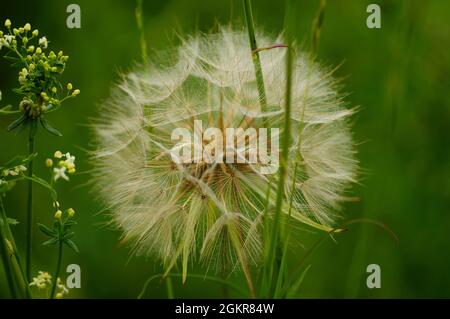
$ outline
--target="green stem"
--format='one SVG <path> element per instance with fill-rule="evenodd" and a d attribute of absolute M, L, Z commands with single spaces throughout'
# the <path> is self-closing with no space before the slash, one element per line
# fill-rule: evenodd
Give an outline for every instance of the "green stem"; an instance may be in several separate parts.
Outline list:
<path fill-rule="evenodd" d="M 223 285 L 222 283 L 222 295 L 224 299 L 229 299 L 229 290 L 227 285 Z M 226 265 L 224 266 L 223 266 L 221 274 L 221 279 L 225 281 L 226 281 L 226 269 L 227 269 Z"/>
<path fill-rule="evenodd" d="M 28 281 L 31 281 L 32 277 L 31 263 L 32 243 L 32 233 L 33 211 L 33 181 L 28 179 L 28 187 L 27 210 L 27 221 L 26 244 L 26 277 Z M 34 147 L 35 139 L 34 135 L 35 131 L 33 129 L 30 125 L 29 140 L 29 150 L 28 155 L 34 154 Z M 33 176 L 33 158 L 28 163 L 27 173 L 30 178 Z"/>
<path fill-rule="evenodd" d="M 0 225 L 0 253 L 2 261 L 3 262 L 5 275 L 7 280 L 10 291 L 11 297 L 15 299 L 17 298 L 17 294 L 15 284 L 13 278 L 10 260 L 9 256 L 8 249 L 6 242 L 6 237 L 4 233 L 3 232 L 3 226 Z M 7 220 L 5 221 L 2 217 L 1 222 L 3 223 L 7 222 Z"/>
<path fill-rule="evenodd" d="M 55 298 L 56 288 L 61 266 L 62 258 L 63 245 L 62 241 L 60 241 L 58 247 L 58 251 L 57 264 L 53 277 L 53 282 L 51 291 L 50 298 L 51 299 Z"/>
<path fill-rule="evenodd" d="M 287 229 L 283 229 L 282 236 L 284 233 L 284 245 L 282 253 L 281 261 L 279 266 L 277 280 L 274 293 L 274 298 L 278 298 L 281 297 L 280 292 L 282 286 L 285 280 L 285 270 L 287 266 L 287 260 L 289 244 L 290 237 L 291 231 L 290 223 L 287 223 L 285 227 Z M 294 193 L 296 182 L 297 171 L 298 167 L 297 162 L 294 169 L 294 171 L 290 197 L 289 204 L 288 217 L 291 217 L 292 208 L 293 204 Z"/>
<path fill-rule="evenodd" d="M 139 31 L 140 37 L 140 46 L 141 54 L 143 62 L 146 62 L 148 57 L 147 52 L 147 44 L 146 44 L 144 28 L 143 21 L 143 5 L 142 0 L 137 0 L 137 4 L 135 13 L 136 17 L 137 26 Z"/>
<path fill-rule="evenodd" d="M 253 63 L 254 65 L 257 86 L 261 108 L 262 113 L 267 111 L 267 101 L 261 64 L 257 44 L 255 35 L 254 24 L 250 0 L 243 0 L 245 17 L 249 38 Z"/>
<path fill-rule="evenodd" d="M 172 280 L 170 276 L 167 276 L 167 278 L 165 280 L 167 292 L 168 299 L 174 299 L 174 293 L 173 289 Z"/>
<path fill-rule="evenodd" d="M 1 245 L 3 246 L 6 253 L 8 265 L 5 264 L 5 270 L 6 272 L 9 265 L 9 274 L 13 279 L 13 280 L 20 289 L 21 296 L 24 296 L 31 299 L 31 293 L 24 273 L 22 268 L 20 259 L 17 253 L 18 252 L 16 244 L 8 223 L 6 212 L 4 208 L 2 199 L 0 197 L 0 218 L 1 222 L 0 231 L 0 235 Z"/>
<path fill-rule="evenodd" d="M 268 263 L 269 267 L 268 278 L 269 282 L 271 282 L 277 267 L 280 267 L 281 260 L 277 259 L 276 253 L 276 249 L 279 244 L 280 223 L 283 206 L 283 202 L 285 195 L 284 188 L 287 170 L 288 155 L 290 144 L 291 116 L 291 94 L 292 72 L 292 53 L 290 28 L 286 27 L 287 54 L 286 61 L 286 80 L 285 103 L 284 125 L 281 146 L 282 147 L 280 157 L 279 175 L 277 189 L 272 234 L 269 245 L 268 258 Z"/>
<path fill-rule="evenodd" d="M 320 32 L 323 24 L 325 12 L 326 4 L 326 0 L 320 0 L 320 5 L 313 23 L 312 30 L 312 52 L 313 56 L 317 53 L 320 37 Z"/>

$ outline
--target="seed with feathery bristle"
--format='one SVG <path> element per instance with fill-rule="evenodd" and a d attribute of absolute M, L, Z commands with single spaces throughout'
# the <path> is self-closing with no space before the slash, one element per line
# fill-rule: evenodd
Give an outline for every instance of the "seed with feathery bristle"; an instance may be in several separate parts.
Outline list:
<path fill-rule="evenodd" d="M 102 117 L 94 125 L 97 147 L 93 155 L 96 164 L 95 177 L 100 195 L 111 211 L 113 222 L 124 231 L 124 239 L 133 241 L 135 252 L 158 255 L 167 267 L 181 259 L 185 274 L 189 262 L 197 257 L 211 266 L 232 265 L 243 258 L 249 263 L 260 263 L 262 247 L 262 220 L 268 187 L 275 187 L 278 174 L 262 175 L 257 164 L 195 161 L 189 164 L 175 164 L 170 155 L 174 143 L 171 139 L 171 132 L 176 128 L 187 128 L 200 137 L 200 145 L 204 148 L 203 131 L 194 131 L 194 122 L 199 120 L 222 131 L 227 127 L 280 128 L 283 118 L 284 95 L 286 82 L 285 66 L 286 48 L 273 45 L 282 42 L 282 36 L 276 39 L 258 33 L 259 47 L 272 49 L 259 51 L 264 78 L 268 107 L 265 113 L 261 111 L 253 66 L 246 32 L 222 28 L 218 34 L 199 35 L 188 38 L 174 51 L 161 53 L 157 61 L 140 67 L 124 76 L 101 107 Z M 304 54 L 296 52 L 292 84 L 292 144 L 289 156 L 286 196 L 292 199 L 291 219 L 324 230 L 330 230 L 348 187 L 355 182 L 357 162 L 347 119 L 355 111 L 346 108 L 331 73 Z M 272 191 L 267 201 L 274 204 L 276 191 Z"/>

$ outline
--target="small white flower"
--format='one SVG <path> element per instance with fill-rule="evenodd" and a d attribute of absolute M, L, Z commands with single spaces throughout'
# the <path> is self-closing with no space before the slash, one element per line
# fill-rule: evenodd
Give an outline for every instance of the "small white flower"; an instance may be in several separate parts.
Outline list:
<path fill-rule="evenodd" d="M 48 41 L 46 37 L 45 36 L 39 39 L 39 45 L 45 49 L 47 49 L 48 45 Z"/>
<path fill-rule="evenodd" d="M 60 178 L 61 178 L 67 181 L 69 180 L 68 175 L 67 177 L 66 172 L 67 168 L 64 166 L 58 168 L 54 168 L 54 180 L 56 181 Z"/>
<path fill-rule="evenodd" d="M 65 160 L 66 166 L 70 169 L 75 167 L 75 156 L 73 156 L 68 152 L 65 154 L 66 158 L 66 162 Z"/>
<path fill-rule="evenodd" d="M 30 287 L 34 286 L 38 288 L 39 289 L 44 289 L 51 284 L 51 275 L 47 272 L 39 271 L 37 276 L 33 278 L 31 283 L 29 285 Z"/>
<path fill-rule="evenodd" d="M 11 35 L 6 35 L 1 39 L 0 40 L 0 49 L 4 46 L 8 48 L 9 48 L 12 42 L 15 38 L 15 36 Z"/>
<path fill-rule="evenodd" d="M 18 174 L 19 173 L 15 170 L 10 170 L 9 173 L 10 176 L 17 176 Z"/>

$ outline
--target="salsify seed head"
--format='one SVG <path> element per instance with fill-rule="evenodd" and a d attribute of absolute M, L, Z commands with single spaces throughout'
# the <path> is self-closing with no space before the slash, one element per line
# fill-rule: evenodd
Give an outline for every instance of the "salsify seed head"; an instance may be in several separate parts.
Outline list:
<path fill-rule="evenodd" d="M 261 174 L 261 163 L 223 161 L 223 156 L 216 157 L 211 161 L 194 157 L 191 163 L 178 163 L 174 161 L 173 150 L 178 141 L 174 141 L 171 135 L 176 128 L 189 129 L 193 137 L 187 149 L 205 149 L 213 140 L 204 141 L 207 127 L 214 127 L 225 134 L 226 128 L 230 128 L 255 129 L 256 134 L 240 136 L 247 142 L 258 138 L 262 129 L 279 128 L 279 134 L 283 134 L 286 81 L 286 48 L 275 44 L 283 43 L 283 39 L 257 34 L 259 47 L 273 47 L 259 52 L 261 63 L 267 104 L 263 107 L 256 81 L 253 59 L 246 32 L 223 28 L 217 34 L 197 35 L 183 40 L 180 46 L 170 52 L 157 53 L 153 62 L 137 67 L 123 77 L 100 107 L 101 116 L 94 124 L 96 148 L 92 155 L 95 163 L 95 180 L 101 197 L 111 212 L 113 222 L 122 229 L 124 239 L 133 242 L 135 252 L 159 256 L 166 266 L 172 266 L 181 259 L 184 273 L 189 263 L 197 258 L 211 266 L 228 265 L 232 268 L 235 262 L 259 263 L 261 259 L 263 215 L 267 203 L 269 215 L 274 205 L 278 173 Z M 327 231 L 331 230 L 346 192 L 355 181 L 357 165 L 348 119 L 354 110 L 346 108 L 331 71 L 315 62 L 308 55 L 295 48 L 292 85 L 291 145 L 288 157 L 283 213 L 288 214 L 291 197 L 292 203 L 289 220 Z M 250 148 L 238 149 L 234 147 L 233 152 L 248 155 Z M 215 146 L 226 146 L 226 141 L 215 138 Z M 200 128 L 194 124 L 199 121 L 204 125 Z"/>

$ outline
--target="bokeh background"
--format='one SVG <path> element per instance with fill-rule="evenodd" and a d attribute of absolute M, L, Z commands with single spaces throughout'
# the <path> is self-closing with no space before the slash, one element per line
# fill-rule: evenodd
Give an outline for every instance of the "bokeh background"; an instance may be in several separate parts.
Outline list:
<path fill-rule="evenodd" d="M 449 20 L 450 2 L 438 0 L 352 1 L 328 0 L 317 59 L 328 65 L 341 65 L 334 75 L 343 78 L 350 105 L 360 106 L 360 111 L 354 118 L 354 135 L 358 143 L 359 158 L 362 167 L 361 184 L 354 188 L 354 201 L 347 204 L 344 213 L 346 219 L 368 218 L 382 222 L 394 230 L 399 239 L 398 243 L 384 230 L 368 223 L 352 224 L 347 232 L 323 243 L 305 263 L 311 266 L 299 292 L 299 297 L 339 298 L 450 297 L 450 74 L 450 25 Z M 160 264 L 150 258 L 140 257 L 130 258 L 129 249 L 119 243 L 120 233 L 106 225 L 107 219 L 89 184 L 92 164 L 87 155 L 92 139 L 88 125 L 91 118 L 101 116 L 95 106 L 108 96 L 110 86 L 118 79 L 118 73 L 130 69 L 140 57 L 139 38 L 134 15 L 135 1 L 75 0 L 81 7 L 82 29 L 68 29 L 65 22 L 67 17 L 66 8 L 72 1 L 12 1 L 0 0 L 0 21 L 10 18 L 16 26 L 29 22 L 51 41 L 50 46 L 54 51 L 62 49 L 71 56 L 63 81 L 71 81 L 83 93 L 76 99 L 69 101 L 61 111 L 53 113 L 48 119 L 65 135 L 60 139 L 40 131 L 37 137 L 38 161 L 36 165 L 39 173 L 46 176 L 45 159 L 58 149 L 76 154 L 78 172 L 69 183 L 59 183 L 61 202 L 76 209 L 79 223 L 75 239 L 81 252 L 77 254 L 65 249 L 63 264 L 79 263 L 82 270 L 82 288 L 70 291 L 71 298 L 136 298 L 146 278 L 161 271 Z M 217 23 L 244 26 L 242 1 L 162 0 L 144 1 L 145 29 L 147 43 L 152 51 L 177 44 L 177 34 L 214 30 Z M 257 26 L 268 32 L 277 33 L 282 30 L 284 11 L 283 1 L 259 0 L 252 3 Z M 13 118 L 0 117 L 0 163 L 18 154 L 24 154 L 27 148 L 25 134 L 6 133 L 6 128 Z M 311 24 L 318 6 L 318 1 L 298 0 L 296 37 L 306 50 L 310 47 Z M 221 288 L 214 284 L 192 278 L 184 287 L 175 280 L 175 297 L 221 297 Z M 18 97 L 11 90 L 17 86 L 17 74 L 4 59 L 0 59 L 0 88 L 3 93 L 2 105 L 18 103 Z M 40 245 L 44 238 L 36 229 L 34 247 L 34 272 L 41 270 L 53 271 L 55 260 L 53 249 Z M 19 185 L 7 196 L 6 205 L 9 216 L 25 221 L 26 185 Z M 50 223 L 54 212 L 47 191 L 37 186 L 35 190 L 35 221 Z M 382 29 L 366 28 L 366 8 L 369 3 L 378 3 L 382 9 Z M 369 290 L 366 286 L 366 266 L 373 263 L 381 265 L 382 288 Z M 319 238 L 321 234 L 299 234 L 302 243 L 293 252 L 293 263 Z M 155 282 L 148 289 L 146 297 L 166 297 L 165 285 Z M 21 222 L 14 230 L 19 246 L 23 248 L 25 224 Z M 0 268 L 0 297 L 8 297 L 4 276 Z M 238 284 L 243 282 L 239 276 L 231 276 Z"/>

